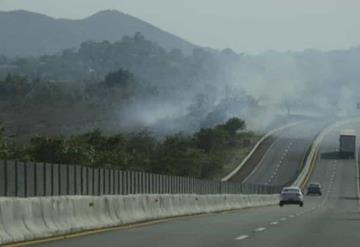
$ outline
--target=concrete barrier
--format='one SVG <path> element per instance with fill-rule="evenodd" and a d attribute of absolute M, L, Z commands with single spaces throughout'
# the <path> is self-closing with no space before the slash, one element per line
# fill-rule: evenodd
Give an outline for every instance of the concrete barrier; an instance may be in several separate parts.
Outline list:
<path fill-rule="evenodd" d="M 95 197 L 91 196 L 73 196 L 51 197 L 23 198 L 0 198 L 0 244 L 5 244 L 32 240 L 58 236 L 90 230 L 158 219 L 177 216 L 214 212 L 219 211 L 271 205 L 278 203 L 278 195 L 198 195 L 194 194 L 170 195 L 161 195 L 142 195 L 108 196 Z"/>

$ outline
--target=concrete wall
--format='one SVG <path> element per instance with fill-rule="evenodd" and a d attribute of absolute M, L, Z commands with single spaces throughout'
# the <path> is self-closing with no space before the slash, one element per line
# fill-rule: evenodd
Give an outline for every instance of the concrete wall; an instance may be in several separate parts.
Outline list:
<path fill-rule="evenodd" d="M 77 196 L 22 198 L 0 198 L 0 244 L 10 243 L 49 237 L 88 230 L 121 225 L 126 224 L 169 217 L 244 208 L 270 205 L 278 203 L 278 195 L 204 195 L 187 194 L 183 195 L 139 195 L 117 196 Z"/>

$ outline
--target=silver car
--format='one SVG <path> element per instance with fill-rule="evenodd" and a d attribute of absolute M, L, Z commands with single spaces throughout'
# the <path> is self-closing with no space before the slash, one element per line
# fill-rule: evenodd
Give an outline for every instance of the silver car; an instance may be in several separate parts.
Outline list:
<path fill-rule="evenodd" d="M 280 196 L 280 200 L 279 205 L 281 207 L 286 204 L 298 204 L 301 208 L 304 204 L 304 199 L 303 194 L 300 188 L 298 187 L 294 187 L 284 187 L 281 192 Z"/>

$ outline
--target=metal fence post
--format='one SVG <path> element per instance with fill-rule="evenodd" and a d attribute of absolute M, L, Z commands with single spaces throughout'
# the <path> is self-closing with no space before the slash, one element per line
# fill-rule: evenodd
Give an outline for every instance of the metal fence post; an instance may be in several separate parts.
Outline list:
<path fill-rule="evenodd" d="M 50 166 L 50 179 L 51 179 L 50 183 L 51 189 L 50 187 L 50 192 L 51 196 L 54 196 L 54 166 L 52 163 Z"/>
<path fill-rule="evenodd" d="M 141 173 L 137 171 L 135 172 L 136 180 L 136 194 L 142 193 L 141 192 Z"/>
<path fill-rule="evenodd" d="M 113 190 L 112 181 L 112 169 L 108 169 L 108 193 L 106 194 L 111 195 L 112 193 L 112 188 Z"/>
<path fill-rule="evenodd" d="M 101 191 L 102 185 L 101 187 L 102 182 L 101 177 L 102 172 L 100 171 L 103 171 L 99 168 L 97 168 L 98 172 L 97 176 L 98 175 L 97 194 L 98 195 L 100 196 L 101 195 Z"/>
<path fill-rule="evenodd" d="M 126 176 L 125 171 L 120 171 L 121 175 L 121 194 L 124 195 L 126 194 Z"/>
<path fill-rule="evenodd" d="M 118 169 L 116 170 L 117 184 L 116 185 L 117 189 L 116 193 L 117 195 L 121 194 L 120 189 L 121 189 L 120 182 L 120 170 Z"/>
<path fill-rule="evenodd" d="M 38 187 L 37 172 L 37 167 L 36 167 L 37 165 L 34 161 L 33 164 L 34 178 L 33 177 L 34 181 L 34 196 L 38 196 Z"/>
<path fill-rule="evenodd" d="M 150 192 L 151 194 L 155 194 L 154 183 L 154 175 L 152 172 L 150 175 L 149 173 L 150 183 L 149 181 L 150 185 Z"/>
<path fill-rule="evenodd" d="M 85 185 L 86 191 L 86 195 L 90 195 L 90 177 L 89 172 L 90 174 L 90 169 L 88 165 L 86 165 L 85 170 L 86 174 L 85 175 L 85 179 L 86 187 Z"/>
<path fill-rule="evenodd" d="M 9 196 L 8 187 L 8 163 L 6 159 L 4 162 L 4 183 L 5 181 L 4 188 L 4 192 L 5 196 Z"/>
<path fill-rule="evenodd" d="M 101 175 L 102 186 L 101 191 L 101 195 L 106 194 L 106 188 L 105 173 L 105 168 L 103 168 L 102 167 L 101 172 L 102 170 Z"/>
<path fill-rule="evenodd" d="M 44 161 L 43 166 L 43 173 L 44 177 L 43 182 L 43 196 L 47 196 L 47 180 L 46 167 L 47 165 Z"/>
<path fill-rule="evenodd" d="M 116 182 L 116 170 L 114 169 L 110 170 L 112 171 L 112 195 L 116 194 L 116 187 L 117 189 Z"/>
<path fill-rule="evenodd" d="M 160 175 L 159 174 L 155 174 L 155 190 L 156 194 L 160 194 L 160 187 L 159 189 L 160 185 L 159 187 Z"/>
<path fill-rule="evenodd" d="M 168 193 L 167 188 L 167 175 L 161 175 L 163 176 L 163 180 L 162 185 L 163 193 L 166 194 Z"/>
<path fill-rule="evenodd" d="M 158 194 L 161 194 L 161 187 L 160 189 L 161 183 L 161 176 L 162 175 L 158 174 L 156 176 L 156 181 L 157 187 L 156 185 L 157 189 L 156 189 Z"/>
<path fill-rule="evenodd" d="M 66 183 L 66 192 L 68 196 L 70 193 L 70 169 L 69 165 L 66 165 L 66 177 L 65 175 L 66 179 L 65 177 Z"/>
<path fill-rule="evenodd" d="M 94 166 L 92 166 L 92 193 L 91 193 L 94 197 L 95 195 L 95 170 L 96 170 Z"/>
<path fill-rule="evenodd" d="M 15 174 L 14 172 L 15 178 L 14 177 L 15 181 L 14 179 L 15 185 L 15 196 L 18 197 L 18 162 L 19 161 L 15 160 L 15 168 L 14 166 L 15 170 Z"/>
<path fill-rule="evenodd" d="M 132 194 L 136 194 L 137 193 L 136 182 L 137 182 L 136 179 L 136 173 L 137 172 L 133 171 L 131 173 L 131 184 Z"/>
<path fill-rule="evenodd" d="M 146 194 L 150 194 L 151 192 L 150 187 L 151 183 L 150 182 L 150 178 L 149 173 L 146 172 L 145 175 L 145 182 L 146 190 Z"/>
<path fill-rule="evenodd" d="M 28 196 L 28 192 L 27 185 L 28 184 L 27 177 L 27 162 L 24 162 L 24 197 L 27 197 Z"/>
<path fill-rule="evenodd" d="M 128 178 L 129 174 L 128 171 L 123 171 L 123 179 L 124 189 L 123 187 L 124 194 L 129 194 L 129 176 Z"/>

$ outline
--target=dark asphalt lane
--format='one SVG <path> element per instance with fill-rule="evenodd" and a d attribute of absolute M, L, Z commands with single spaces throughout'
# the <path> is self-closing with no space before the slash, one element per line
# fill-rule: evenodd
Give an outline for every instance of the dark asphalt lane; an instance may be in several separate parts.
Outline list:
<path fill-rule="evenodd" d="M 317 134 L 326 126 L 326 122 L 321 122 L 309 121 L 281 131 L 276 137 L 276 139 L 265 154 L 262 159 L 253 171 L 242 183 L 256 184 L 279 185 L 281 186 L 291 184 L 295 179 L 301 170 L 303 164 L 302 162 L 309 148 Z"/>
<path fill-rule="evenodd" d="M 277 206 L 247 209 L 226 213 L 221 213 L 174 219 L 164 223 L 114 231 L 39 245 L 52 247 L 65 246 L 82 246 L 86 247 L 97 246 L 156 246 L 163 247 L 204 246 L 208 247 L 257 246 L 282 246 L 286 247 L 293 246 L 357 246 L 360 242 L 360 219 L 357 182 L 358 176 L 357 166 L 355 160 L 340 160 L 325 158 L 318 161 L 310 181 L 319 182 L 323 185 L 323 197 L 305 196 L 305 204 L 303 208 L 296 206 L 285 206 L 281 208 Z M 320 148 L 320 153 L 332 153 L 337 151 L 338 145 L 338 129 L 326 136 Z"/>
<path fill-rule="evenodd" d="M 354 160 L 339 160 L 328 158 L 324 158 L 319 161 L 312 177 L 310 181 L 318 181 L 326 184 L 322 201 L 311 213 L 304 215 L 293 221 L 289 222 L 286 228 L 282 227 L 271 229 L 271 231 L 265 232 L 250 241 L 246 242 L 244 246 L 260 246 L 271 241 L 271 246 L 325 246 L 329 247 L 334 246 L 358 246 L 360 239 L 360 219 L 358 186 L 359 172 L 358 168 Z M 338 149 L 339 130 L 336 130 L 327 136 L 321 146 L 320 152 L 324 154 L 329 153 L 336 153 Z"/>

